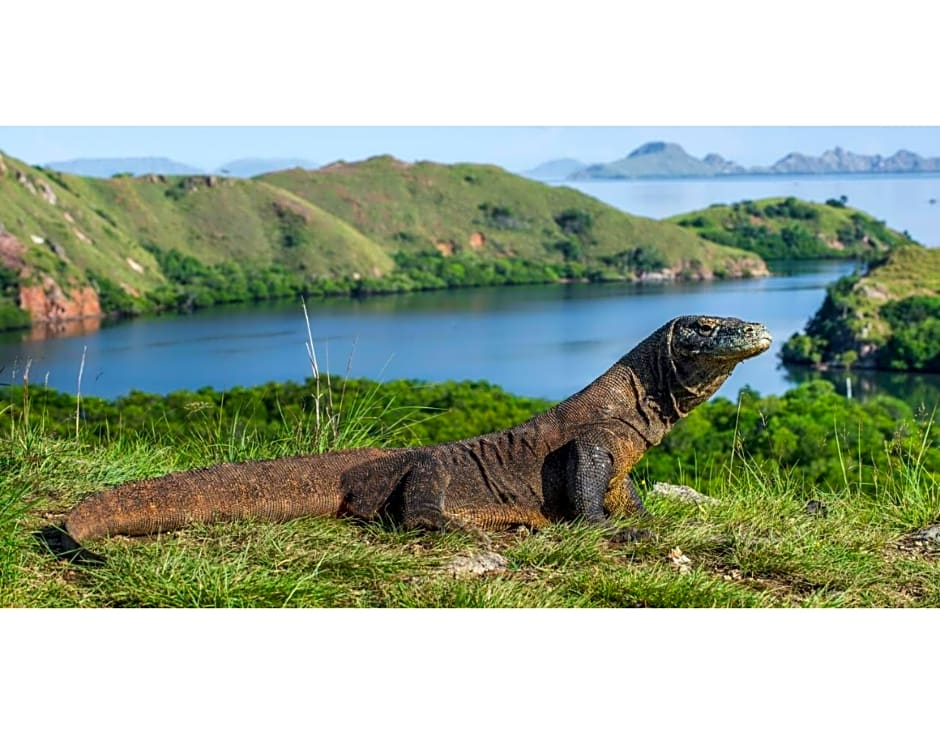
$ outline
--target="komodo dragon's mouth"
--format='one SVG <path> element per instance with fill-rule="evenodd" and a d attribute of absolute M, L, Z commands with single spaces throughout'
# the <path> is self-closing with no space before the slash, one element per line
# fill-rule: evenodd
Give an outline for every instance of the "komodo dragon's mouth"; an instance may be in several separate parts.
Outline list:
<path fill-rule="evenodd" d="M 765 351 L 771 346 L 773 339 L 771 334 L 766 328 L 762 326 L 761 331 L 757 334 L 755 342 L 750 348 L 747 347 L 741 352 L 742 358 L 749 358 L 757 355 Z"/>

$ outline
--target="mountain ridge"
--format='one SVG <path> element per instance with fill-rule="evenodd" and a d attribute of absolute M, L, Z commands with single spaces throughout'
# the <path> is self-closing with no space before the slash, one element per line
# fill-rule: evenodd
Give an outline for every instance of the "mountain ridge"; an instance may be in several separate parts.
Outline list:
<path fill-rule="evenodd" d="M 888 174 L 940 173 L 940 157 L 925 158 L 909 150 L 901 149 L 889 156 L 860 154 L 849 151 L 837 146 L 817 156 L 791 152 L 770 165 L 745 167 L 712 152 L 700 159 L 688 153 L 677 142 L 651 141 L 639 146 L 622 158 L 606 163 L 586 164 L 583 168 L 571 171 L 564 179 L 575 181 L 631 179 L 771 175 Z M 546 177 L 537 174 L 555 161 L 550 161 L 522 174 L 538 179 Z"/>

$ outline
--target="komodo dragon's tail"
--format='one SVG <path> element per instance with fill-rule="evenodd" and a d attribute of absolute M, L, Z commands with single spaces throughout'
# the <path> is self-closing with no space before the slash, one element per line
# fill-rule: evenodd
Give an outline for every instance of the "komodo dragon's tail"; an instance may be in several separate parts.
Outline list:
<path fill-rule="evenodd" d="M 281 521 L 302 516 L 336 516 L 344 503 L 340 479 L 344 470 L 388 453 L 380 449 L 359 449 L 318 455 L 287 457 L 274 460 L 224 464 L 127 483 L 90 496 L 73 508 L 66 518 L 64 531 L 44 527 L 39 537 L 53 553 L 61 557 L 80 561 L 92 555 L 80 546 L 87 540 L 115 535 L 146 535 L 175 530 L 191 523 L 207 523 L 250 518 Z"/>

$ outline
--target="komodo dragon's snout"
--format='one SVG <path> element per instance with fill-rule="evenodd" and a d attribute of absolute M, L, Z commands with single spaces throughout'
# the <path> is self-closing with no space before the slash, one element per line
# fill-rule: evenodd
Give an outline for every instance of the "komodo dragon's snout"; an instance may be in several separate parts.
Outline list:
<path fill-rule="evenodd" d="M 737 362 L 757 355 L 769 348 L 772 342 L 772 337 L 764 325 L 754 322 L 745 322 L 739 319 L 704 316 L 687 316 L 674 319 L 671 340 L 671 348 L 674 358 L 713 360 L 717 362 Z"/>

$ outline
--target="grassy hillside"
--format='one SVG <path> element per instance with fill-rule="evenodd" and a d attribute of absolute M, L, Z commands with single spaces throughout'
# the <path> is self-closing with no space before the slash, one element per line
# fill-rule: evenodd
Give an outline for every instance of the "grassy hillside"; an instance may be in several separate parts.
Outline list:
<path fill-rule="evenodd" d="M 444 165 L 426 162 L 407 164 L 384 155 L 356 164 L 337 163 L 314 171 L 296 169 L 268 174 L 259 178 L 323 207 L 392 251 L 416 252 L 435 248 L 445 253 L 473 252 L 563 265 L 566 261 L 578 263 L 602 276 L 624 277 L 669 267 L 688 277 L 709 276 L 714 272 L 731 275 L 760 270 L 762 265 L 736 251 L 707 243 L 674 225 L 626 214 L 572 188 L 548 186 L 507 172 L 495 166 L 466 164 Z"/>
<path fill-rule="evenodd" d="M 602 280 L 644 277 L 704 278 L 763 274 L 766 266 L 753 255 L 710 243 L 672 224 L 627 215 L 579 192 L 540 184 L 491 166 L 419 164 L 411 166 L 385 156 L 356 164 L 336 164 L 320 171 L 291 170 L 248 180 L 210 176 L 117 176 L 111 179 L 95 179 L 47 171 L 4 157 L 0 171 L 0 326 L 18 325 L 16 286 L 38 285 L 30 300 L 34 317 L 75 318 L 101 309 L 126 313 L 301 294 L 382 292 L 486 284 L 552 282 L 567 278 Z"/>
<path fill-rule="evenodd" d="M 909 236 L 887 228 L 884 223 L 858 210 L 846 206 L 844 200 L 830 200 L 823 204 L 807 202 L 788 197 L 739 202 L 729 205 L 714 205 L 706 209 L 675 216 L 667 219 L 709 240 L 754 252 L 768 259 L 809 258 L 849 258 L 868 257 L 898 246 L 914 243 Z"/>
<path fill-rule="evenodd" d="M 312 386 L 267 386 L 223 396 L 209 391 L 161 397 L 132 394 L 120 406 L 89 400 L 76 437 L 74 397 L 20 387 L 0 395 L 0 606 L 159 607 L 252 606 L 458 607 L 927 606 L 940 605 L 939 545 L 917 532 L 935 520 L 940 493 L 936 425 L 917 424 L 901 403 L 884 399 L 863 407 L 820 385 L 807 385 L 780 398 L 742 393 L 739 407 L 724 399 L 702 406 L 680 424 L 635 475 L 652 516 L 617 520 L 650 529 L 653 536 L 637 544 L 613 545 L 599 529 L 562 523 L 535 533 L 508 531 L 488 534 L 506 564 L 481 575 L 461 572 L 459 563 L 488 549 L 475 535 L 405 532 L 394 525 L 309 517 L 282 524 L 243 521 L 192 527 L 156 538 L 100 540 L 92 548 L 106 558 L 105 566 L 83 567 L 59 562 L 42 552 L 31 533 L 56 521 L 79 499 L 112 484 L 213 463 L 359 445 L 399 445 L 417 440 L 412 428 L 424 430 L 423 440 L 502 427 L 542 407 L 479 384 L 433 386 L 410 383 L 379 389 L 364 384 L 346 393 L 337 422 L 318 432 L 309 399 Z M 691 483 L 712 500 L 688 504 L 654 493 L 655 481 Z M 447 411 L 427 422 L 428 412 L 404 407 L 415 398 Z M 305 398 L 307 409 L 297 414 L 289 395 Z"/>
<path fill-rule="evenodd" d="M 894 250 L 881 260 L 872 264 L 866 275 L 843 278 L 828 288 L 824 303 L 808 323 L 804 334 L 794 334 L 786 344 L 782 353 L 784 361 L 799 364 L 856 366 L 883 369 L 940 372 L 940 250 L 910 246 Z"/>
<path fill-rule="evenodd" d="M 86 284 L 88 271 L 107 274 L 131 289 L 148 289 L 163 280 L 152 258 L 135 237 L 116 223 L 114 208 L 98 197 L 88 196 L 87 186 L 92 180 L 35 168 L 4 156 L 0 165 L 0 224 L 4 232 L 19 241 L 21 248 L 7 242 L 5 264 L 8 269 L 17 269 L 18 261 L 29 269 L 20 276 L 25 283 L 36 282 L 42 273 L 51 275 L 63 286 Z M 128 258 L 139 264 L 140 268 L 131 267 Z"/>
<path fill-rule="evenodd" d="M 62 180 L 81 197 L 83 203 L 104 213 L 115 228 L 143 246 L 167 251 L 174 249 L 210 265 L 234 259 L 260 264 L 281 263 L 289 267 L 330 275 L 353 272 L 357 268 L 386 271 L 392 267 L 390 258 L 374 243 L 348 225 L 309 202 L 260 183 L 212 176 L 175 176 L 121 177 L 107 180 L 63 176 Z"/>

